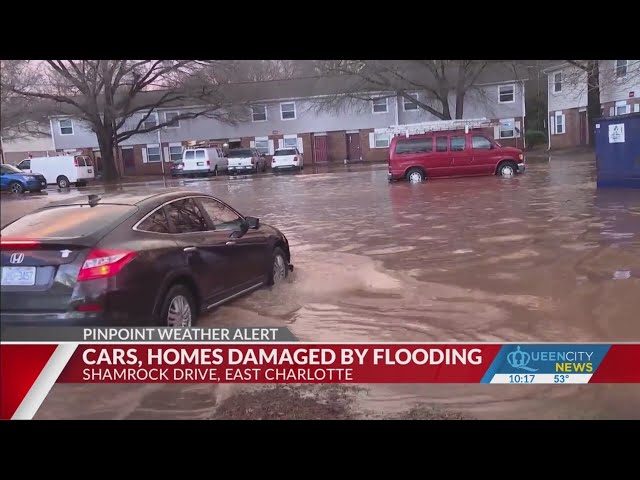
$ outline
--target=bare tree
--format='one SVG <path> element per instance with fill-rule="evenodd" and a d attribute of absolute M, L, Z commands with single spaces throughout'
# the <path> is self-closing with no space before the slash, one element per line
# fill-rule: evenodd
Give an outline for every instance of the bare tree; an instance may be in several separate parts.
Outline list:
<path fill-rule="evenodd" d="M 233 122 L 233 110 L 225 97 L 222 87 L 227 84 L 230 77 L 226 63 L 217 61 L 149 60 L 49 60 L 37 66 L 31 65 L 30 74 L 34 76 L 36 81 L 16 83 L 10 87 L 11 92 L 25 99 L 40 99 L 56 112 L 69 114 L 87 123 L 96 134 L 103 164 L 105 181 L 116 180 L 119 176 L 114 157 L 114 147 L 135 135 L 149 133 L 184 119 L 191 119 L 203 116 Z M 169 119 L 147 122 L 160 108 L 174 106 L 187 106 L 195 104 L 200 105 Z"/>
<path fill-rule="evenodd" d="M 10 141 L 28 137 L 40 137 L 48 135 L 49 131 L 48 124 L 48 110 L 41 105 L 31 99 L 21 97 L 15 94 L 14 89 L 34 83 L 34 77 L 28 68 L 28 61 L 18 61 L 0 60 L 0 135 L 4 141 Z"/>
<path fill-rule="evenodd" d="M 347 100 L 371 100 L 381 97 L 379 92 L 387 92 L 388 97 L 399 96 L 415 104 L 440 120 L 463 119 L 465 96 L 477 85 L 482 74 L 499 63 L 503 67 L 512 65 L 512 61 L 458 60 L 403 60 L 399 61 L 385 60 L 334 60 L 317 62 L 317 68 L 322 74 L 330 76 L 347 76 L 353 79 L 347 91 L 333 95 L 331 99 L 322 100 L 325 107 L 334 106 Z M 424 92 L 428 96 L 423 99 L 416 98 L 414 92 Z M 450 99 L 454 97 L 453 112 Z M 514 65 L 513 73 L 518 74 Z"/>
<path fill-rule="evenodd" d="M 565 60 L 574 68 L 563 70 L 562 82 L 571 87 L 567 93 L 575 99 L 587 95 L 587 115 L 590 131 L 589 142 L 592 147 L 595 143 L 594 124 L 596 119 L 602 116 L 601 106 L 602 102 L 602 91 L 623 84 L 633 85 L 640 80 L 640 60 L 628 60 L 626 64 L 618 68 L 615 61 L 606 64 L 599 60 Z M 619 69 L 625 69 L 622 73 Z"/>

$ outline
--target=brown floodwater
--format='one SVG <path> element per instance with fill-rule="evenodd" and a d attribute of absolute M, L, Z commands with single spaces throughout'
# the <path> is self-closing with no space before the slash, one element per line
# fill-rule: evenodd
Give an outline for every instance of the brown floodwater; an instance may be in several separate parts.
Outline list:
<path fill-rule="evenodd" d="M 640 341 L 640 191 L 595 189 L 595 167 L 592 156 L 554 156 L 549 159 L 530 163 L 526 174 L 509 179 L 489 177 L 429 181 L 423 184 L 387 183 L 385 167 L 343 168 L 299 174 L 231 178 L 219 177 L 211 181 L 169 181 L 218 196 L 239 209 L 281 229 L 290 240 L 295 270 L 288 283 L 274 290 L 263 289 L 219 309 L 200 321 L 205 326 L 287 325 L 301 341 L 329 342 L 404 341 L 428 342 L 435 341 Z M 640 418 L 640 385 L 371 385 L 357 397 L 359 407 L 382 418 L 421 403 L 459 411 L 481 418 Z M 218 404 L 240 388 L 228 385 L 131 385 L 127 386 L 57 385 L 42 407 L 37 418 L 209 418 Z M 62 194 L 53 193 L 41 199 L 3 202 L 3 224 L 12 205 L 28 205 L 59 198 Z M 156 189 L 165 186 L 154 182 L 130 188 Z"/>

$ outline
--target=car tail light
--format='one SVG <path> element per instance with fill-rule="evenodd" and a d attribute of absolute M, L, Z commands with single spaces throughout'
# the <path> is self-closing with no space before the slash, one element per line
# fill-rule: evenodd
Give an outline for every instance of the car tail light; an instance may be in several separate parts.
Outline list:
<path fill-rule="evenodd" d="M 82 312 L 93 312 L 102 311 L 103 309 L 102 305 L 96 304 L 82 304 L 78 306 L 76 310 Z"/>
<path fill-rule="evenodd" d="M 253 157 L 251 160 L 251 164 L 254 165 L 255 164 L 255 160 Z"/>
<path fill-rule="evenodd" d="M 119 250 L 91 250 L 78 274 L 78 281 L 84 281 L 114 276 L 121 271 L 123 267 L 134 259 L 136 252 Z"/>
<path fill-rule="evenodd" d="M 77 158 L 74 158 L 74 166 L 77 167 L 79 166 L 79 162 L 78 162 Z"/>
<path fill-rule="evenodd" d="M 0 242 L 0 247 L 2 250 L 9 249 L 27 249 L 36 247 L 40 245 L 40 242 L 36 240 L 20 239 L 2 239 Z"/>
<path fill-rule="evenodd" d="M 294 157 L 293 161 L 296 162 L 300 161 L 299 160 L 298 157 Z"/>
<path fill-rule="evenodd" d="M 210 162 L 208 159 L 206 162 L 207 167 L 208 166 L 210 166 Z"/>

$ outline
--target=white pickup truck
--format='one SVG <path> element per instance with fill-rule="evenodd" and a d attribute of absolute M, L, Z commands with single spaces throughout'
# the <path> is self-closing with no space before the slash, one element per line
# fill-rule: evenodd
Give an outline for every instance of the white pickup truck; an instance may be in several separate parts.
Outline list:
<path fill-rule="evenodd" d="M 227 155 L 228 163 L 228 172 L 231 174 L 241 172 L 255 173 L 266 171 L 266 158 L 256 149 L 249 148 L 247 149 L 230 149 Z"/>

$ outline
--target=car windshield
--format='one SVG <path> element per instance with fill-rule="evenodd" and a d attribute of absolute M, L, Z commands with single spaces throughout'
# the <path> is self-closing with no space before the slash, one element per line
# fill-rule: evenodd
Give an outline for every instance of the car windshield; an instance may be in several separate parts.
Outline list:
<path fill-rule="evenodd" d="M 1 168 L 1 172 L 4 173 L 23 173 L 21 170 L 14 166 L 10 165 L 2 165 Z"/>
<path fill-rule="evenodd" d="M 283 150 L 278 150 L 275 152 L 275 156 L 283 156 L 296 155 L 296 151 L 293 149 L 287 149 Z"/>
<path fill-rule="evenodd" d="M 234 158 L 251 157 L 253 156 L 252 151 L 249 149 L 238 149 L 236 150 L 230 150 L 228 154 L 229 159 L 230 158 Z"/>

